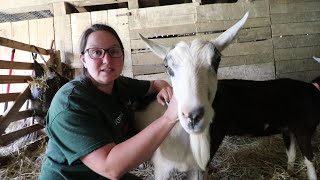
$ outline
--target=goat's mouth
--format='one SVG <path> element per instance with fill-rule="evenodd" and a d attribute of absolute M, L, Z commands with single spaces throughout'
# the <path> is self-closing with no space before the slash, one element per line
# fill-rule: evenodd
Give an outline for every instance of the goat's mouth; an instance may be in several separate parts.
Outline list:
<path fill-rule="evenodd" d="M 205 125 L 204 120 L 202 119 L 198 121 L 194 121 L 189 119 L 185 119 L 180 122 L 182 126 L 185 130 L 187 133 L 192 134 L 199 134 L 203 132 L 205 128 L 204 129 Z"/>

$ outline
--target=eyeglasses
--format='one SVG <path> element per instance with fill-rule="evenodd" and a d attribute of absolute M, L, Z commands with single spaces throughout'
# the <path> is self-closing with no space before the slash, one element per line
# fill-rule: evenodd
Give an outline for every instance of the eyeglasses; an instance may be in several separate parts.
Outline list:
<path fill-rule="evenodd" d="M 107 51 L 109 55 L 113 58 L 118 58 L 123 56 L 123 50 L 122 48 L 114 47 L 116 48 L 102 49 L 90 48 L 86 49 L 83 53 L 84 54 L 87 52 L 90 58 L 95 59 L 102 59 L 105 55 Z"/>

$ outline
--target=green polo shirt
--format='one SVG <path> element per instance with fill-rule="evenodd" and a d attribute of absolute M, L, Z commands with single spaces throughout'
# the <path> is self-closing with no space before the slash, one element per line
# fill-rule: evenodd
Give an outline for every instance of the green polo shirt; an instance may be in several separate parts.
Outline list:
<path fill-rule="evenodd" d="M 112 94 L 108 94 L 101 91 L 96 88 L 85 78 L 79 77 L 63 86 L 56 94 L 52 101 L 47 115 L 46 124 L 46 131 L 49 138 L 45 161 L 42 167 L 39 179 L 47 180 L 72 179 L 105 179 L 94 172 L 84 165 L 79 159 L 80 158 L 105 145 L 113 142 L 117 144 L 124 141 L 131 136 L 129 123 L 133 118 L 130 106 L 131 102 L 145 96 L 150 86 L 150 82 L 138 80 L 120 76 L 115 82 Z"/>

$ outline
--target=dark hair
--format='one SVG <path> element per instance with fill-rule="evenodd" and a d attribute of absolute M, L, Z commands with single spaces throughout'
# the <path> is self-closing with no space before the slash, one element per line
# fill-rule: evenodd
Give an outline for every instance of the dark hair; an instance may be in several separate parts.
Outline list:
<path fill-rule="evenodd" d="M 111 27 L 107 25 L 103 24 L 94 24 L 91 26 L 83 32 L 83 33 L 80 40 L 80 53 L 83 54 L 85 50 L 87 43 L 88 38 L 91 33 L 99 31 L 104 31 L 109 32 L 114 35 L 114 36 L 118 41 L 120 45 L 121 48 L 124 49 L 123 44 L 120 38 L 115 30 Z M 82 74 L 87 77 L 89 75 L 85 67 L 83 65 L 82 67 Z"/>

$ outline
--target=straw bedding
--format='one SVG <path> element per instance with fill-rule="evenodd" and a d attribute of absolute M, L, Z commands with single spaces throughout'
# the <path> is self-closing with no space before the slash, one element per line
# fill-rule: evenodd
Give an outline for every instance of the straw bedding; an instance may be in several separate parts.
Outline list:
<path fill-rule="evenodd" d="M 300 155 L 300 151 L 297 149 L 297 157 L 294 172 L 288 172 L 286 169 L 287 163 L 287 157 L 281 135 L 276 135 L 276 136 L 257 138 L 235 137 L 226 137 L 213 160 L 210 162 L 209 179 L 220 180 L 282 180 L 286 179 L 295 180 L 307 179 L 306 168 Z M 12 151 L 12 145 L 7 147 L 2 147 L 0 150 L 0 179 L 6 180 L 13 179 L 21 180 L 24 179 L 36 179 L 39 174 L 42 163 L 44 159 L 44 155 L 46 147 L 46 142 L 43 142 L 36 151 L 21 150 L 8 153 L 8 151 Z M 132 173 L 137 175 L 144 179 L 149 180 L 154 179 L 153 172 L 153 167 L 149 162 L 147 162 L 132 171 Z M 320 160 L 320 129 L 319 127 L 312 142 L 316 158 L 316 160 Z M 185 178 L 185 174 L 174 171 L 171 174 L 171 179 L 177 180 L 181 180 Z M 320 177 L 319 165 L 317 171 L 318 177 Z"/>

